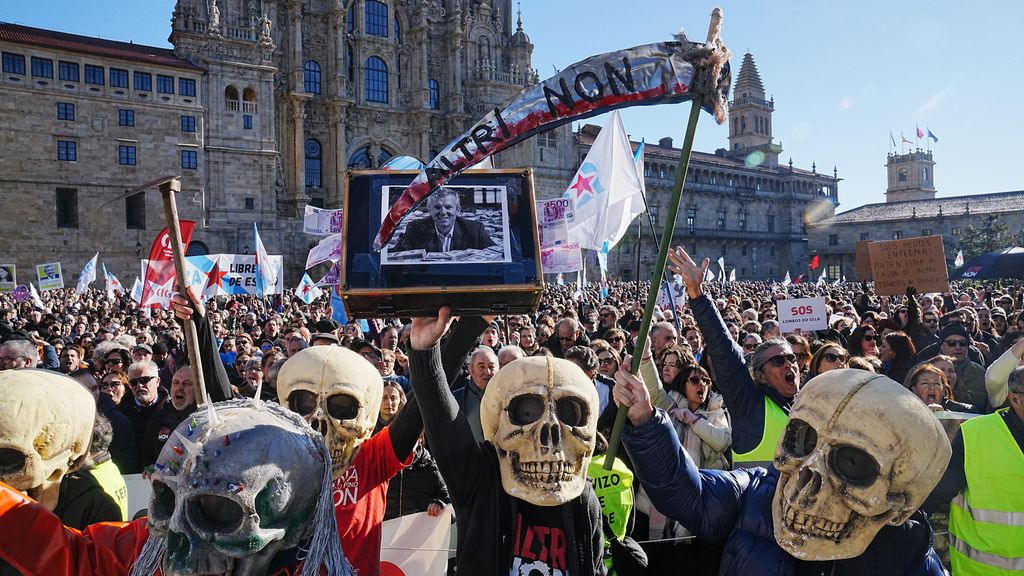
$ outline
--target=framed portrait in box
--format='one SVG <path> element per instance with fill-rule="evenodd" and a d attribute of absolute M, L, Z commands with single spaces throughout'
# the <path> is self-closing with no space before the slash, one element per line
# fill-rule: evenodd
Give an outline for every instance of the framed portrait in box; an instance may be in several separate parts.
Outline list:
<path fill-rule="evenodd" d="M 373 250 L 372 243 L 389 208 L 417 175 L 417 171 L 350 171 L 345 173 L 342 202 L 343 223 L 341 272 L 337 289 L 351 317 L 425 316 L 435 314 L 439 306 L 450 305 L 455 314 L 513 314 L 535 312 L 544 288 L 535 210 L 532 171 L 528 169 L 470 170 L 447 183 L 410 211 L 380 252 Z"/>

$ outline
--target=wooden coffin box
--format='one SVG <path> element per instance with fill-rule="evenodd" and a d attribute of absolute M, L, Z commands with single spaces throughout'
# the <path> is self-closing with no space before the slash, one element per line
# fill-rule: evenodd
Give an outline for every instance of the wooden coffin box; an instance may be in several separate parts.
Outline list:
<path fill-rule="evenodd" d="M 451 306 L 455 315 L 506 314 L 531 313 L 537 309 L 544 287 L 541 267 L 532 170 L 528 169 L 468 170 L 437 191 L 413 209 L 396 230 L 387 246 L 378 253 L 371 245 L 387 210 L 419 172 L 413 171 L 346 171 L 343 188 L 343 237 L 340 278 L 336 288 L 351 318 L 433 316 L 441 305 Z M 438 228 L 451 234 L 437 233 Z"/>

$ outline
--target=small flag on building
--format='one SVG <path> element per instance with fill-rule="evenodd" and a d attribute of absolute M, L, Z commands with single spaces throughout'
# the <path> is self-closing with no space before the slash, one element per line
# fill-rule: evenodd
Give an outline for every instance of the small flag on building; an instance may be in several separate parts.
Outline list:
<path fill-rule="evenodd" d="M 931 129 L 928 129 L 928 137 L 934 141 L 936 143 L 939 141 L 936 135 L 929 130 Z"/>

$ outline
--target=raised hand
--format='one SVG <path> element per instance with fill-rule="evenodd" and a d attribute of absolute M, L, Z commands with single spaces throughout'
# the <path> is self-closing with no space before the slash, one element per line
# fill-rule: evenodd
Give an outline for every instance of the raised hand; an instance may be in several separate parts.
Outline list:
<path fill-rule="evenodd" d="M 628 362 L 623 362 L 615 375 L 616 383 L 612 391 L 615 402 L 620 406 L 624 405 L 628 407 L 628 418 L 633 425 L 637 426 L 647 423 L 653 415 L 654 411 L 647 388 L 643 380 L 629 372 L 629 366 Z"/>
<path fill-rule="evenodd" d="M 688 296 L 692 299 L 697 298 L 703 294 L 702 287 L 710 261 L 708 258 L 704 258 L 700 266 L 696 265 L 692 259 L 681 246 L 677 246 L 674 250 L 669 250 L 668 257 L 667 268 L 674 273 L 680 275 L 686 285 Z"/>
<path fill-rule="evenodd" d="M 439 309 L 438 314 L 436 318 L 413 318 L 410 336 L 410 344 L 413 349 L 418 350 L 426 350 L 438 343 L 451 324 L 452 319 L 450 307 L 445 306 Z"/>
<path fill-rule="evenodd" d="M 196 297 L 193 289 L 190 285 L 187 290 L 189 296 L 188 300 L 176 292 L 172 296 L 172 304 L 175 316 L 180 320 L 187 321 L 192 318 L 194 313 L 199 319 L 205 317 L 205 307 L 200 299 Z"/>

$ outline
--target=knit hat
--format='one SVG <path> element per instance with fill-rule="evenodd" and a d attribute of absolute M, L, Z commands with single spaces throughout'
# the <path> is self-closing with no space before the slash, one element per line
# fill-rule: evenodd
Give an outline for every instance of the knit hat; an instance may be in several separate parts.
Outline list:
<path fill-rule="evenodd" d="M 940 340 L 943 340 L 950 336 L 959 336 L 970 339 L 970 335 L 964 326 L 960 323 L 955 323 L 955 322 L 946 325 L 939 333 Z"/>

